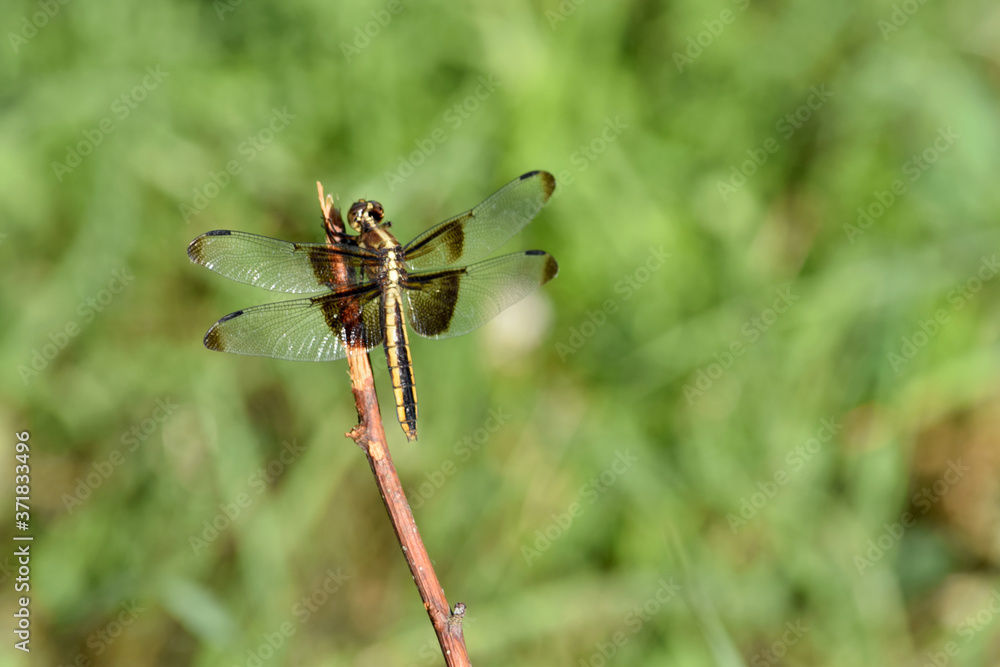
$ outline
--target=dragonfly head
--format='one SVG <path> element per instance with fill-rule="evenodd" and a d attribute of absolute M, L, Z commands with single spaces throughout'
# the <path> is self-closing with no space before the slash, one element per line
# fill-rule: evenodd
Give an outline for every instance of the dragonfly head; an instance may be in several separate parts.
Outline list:
<path fill-rule="evenodd" d="M 373 230 L 382 224 L 384 216 L 384 211 L 382 205 L 376 201 L 368 201 L 361 199 L 353 204 L 350 208 L 348 214 L 348 222 L 355 231 L 362 233 Z"/>

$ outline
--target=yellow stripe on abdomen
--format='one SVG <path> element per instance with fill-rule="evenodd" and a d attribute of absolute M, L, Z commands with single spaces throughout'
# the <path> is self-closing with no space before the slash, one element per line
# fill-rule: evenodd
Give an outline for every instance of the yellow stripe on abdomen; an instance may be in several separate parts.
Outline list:
<path fill-rule="evenodd" d="M 406 328 L 397 290 L 387 290 L 385 301 L 385 323 L 386 327 L 384 344 L 387 362 L 396 405 L 397 418 L 409 441 L 416 440 L 417 402 Z"/>

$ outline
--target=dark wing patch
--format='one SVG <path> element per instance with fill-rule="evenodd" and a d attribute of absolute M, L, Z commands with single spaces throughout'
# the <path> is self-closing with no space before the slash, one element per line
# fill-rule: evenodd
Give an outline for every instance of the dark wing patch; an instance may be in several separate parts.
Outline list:
<path fill-rule="evenodd" d="M 473 210 L 436 226 L 415 239 L 405 249 L 407 263 L 411 266 L 430 266 L 433 261 L 435 266 L 444 267 L 458 263 L 462 257 L 465 247 L 465 227 L 474 215 Z M 418 259 L 414 262 L 409 261 L 413 255 Z"/>
<path fill-rule="evenodd" d="M 450 267 L 460 263 L 467 263 L 487 256 L 502 245 L 531 221 L 552 195 L 555 185 L 554 177 L 548 172 L 536 171 L 527 173 L 507 184 L 473 209 L 441 223 L 418 236 L 404 248 L 406 264 L 409 271 L 416 271 Z"/>
<path fill-rule="evenodd" d="M 237 311 L 222 318 L 211 327 L 204 338 L 204 344 L 208 349 L 245 355 L 304 361 L 330 361 L 345 358 L 349 347 L 368 350 L 380 344 L 383 338 L 380 291 L 375 287 L 366 289 L 357 289 L 344 293 L 336 293 L 258 306 Z"/>
<path fill-rule="evenodd" d="M 553 278 L 559 270 L 553 256 L 537 250 L 507 255 L 477 263 L 468 267 L 411 275 L 403 285 L 408 321 L 416 333 L 427 338 L 446 338 L 464 334 L 482 325 Z"/>
<path fill-rule="evenodd" d="M 405 293 L 409 304 L 408 319 L 409 323 L 419 335 L 432 338 L 438 337 L 447 332 L 452 323 L 458 302 L 460 282 L 466 274 L 466 268 L 443 271 L 435 274 L 427 274 L 415 276 L 407 283 Z"/>
<path fill-rule="evenodd" d="M 242 232 L 226 230 L 215 230 L 202 235 L 193 240 L 187 249 L 190 260 L 235 281 L 285 293 L 313 293 L 346 287 L 336 278 L 335 263 L 346 268 L 348 285 L 366 285 L 372 282 L 377 260 L 376 254 L 353 245 L 315 244 L 298 244 Z"/>

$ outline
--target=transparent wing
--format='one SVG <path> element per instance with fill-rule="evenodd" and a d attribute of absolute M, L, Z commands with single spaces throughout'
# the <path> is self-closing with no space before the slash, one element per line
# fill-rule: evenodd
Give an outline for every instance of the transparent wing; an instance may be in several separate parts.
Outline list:
<path fill-rule="evenodd" d="M 315 244 L 299 244 L 242 232 L 226 230 L 215 230 L 202 235 L 193 240 L 188 248 L 188 255 L 192 261 L 235 281 L 275 291 L 290 293 L 314 293 L 352 285 L 369 285 L 374 271 L 368 268 L 378 265 L 375 254 L 353 245 Z M 345 267 L 347 281 L 338 280 L 334 271 L 337 265 Z"/>
<path fill-rule="evenodd" d="M 404 248 L 407 270 L 414 271 L 448 267 L 475 261 L 490 254 L 528 224 L 549 199 L 555 188 L 555 179 L 549 172 L 535 171 L 524 174 L 506 185 L 473 209 L 441 223 L 418 236 Z"/>
<path fill-rule="evenodd" d="M 381 343 L 383 338 L 381 321 L 380 292 L 374 287 L 366 290 L 356 289 L 346 294 L 331 294 L 257 306 L 232 313 L 222 318 L 211 327 L 204 338 L 204 344 L 208 349 L 246 355 L 305 361 L 328 361 L 346 358 L 348 346 L 369 350 Z"/>
<path fill-rule="evenodd" d="M 430 272 L 409 276 L 404 286 L 409 323 L 416 333 L 427 338 L 446 338 L 464 334 L 482 325 L 553 278 L 558 272 L 557 263 L 551 255 L 542 251 L 533 250 L 494 258 L 467 267 Z"/>

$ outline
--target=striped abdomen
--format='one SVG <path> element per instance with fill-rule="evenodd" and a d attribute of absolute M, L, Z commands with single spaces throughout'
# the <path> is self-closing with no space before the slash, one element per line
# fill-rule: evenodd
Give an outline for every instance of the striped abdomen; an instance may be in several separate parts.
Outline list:
<path fill-rule="evenodd" d="M 397 418 L 409 441 L 416 440 L 417 402 L 407 335 L 401 301 L 398 287 L 389 287 L 384 294 L 384 310 L 385 332 L 384 347 L 396 405 Z"/>

